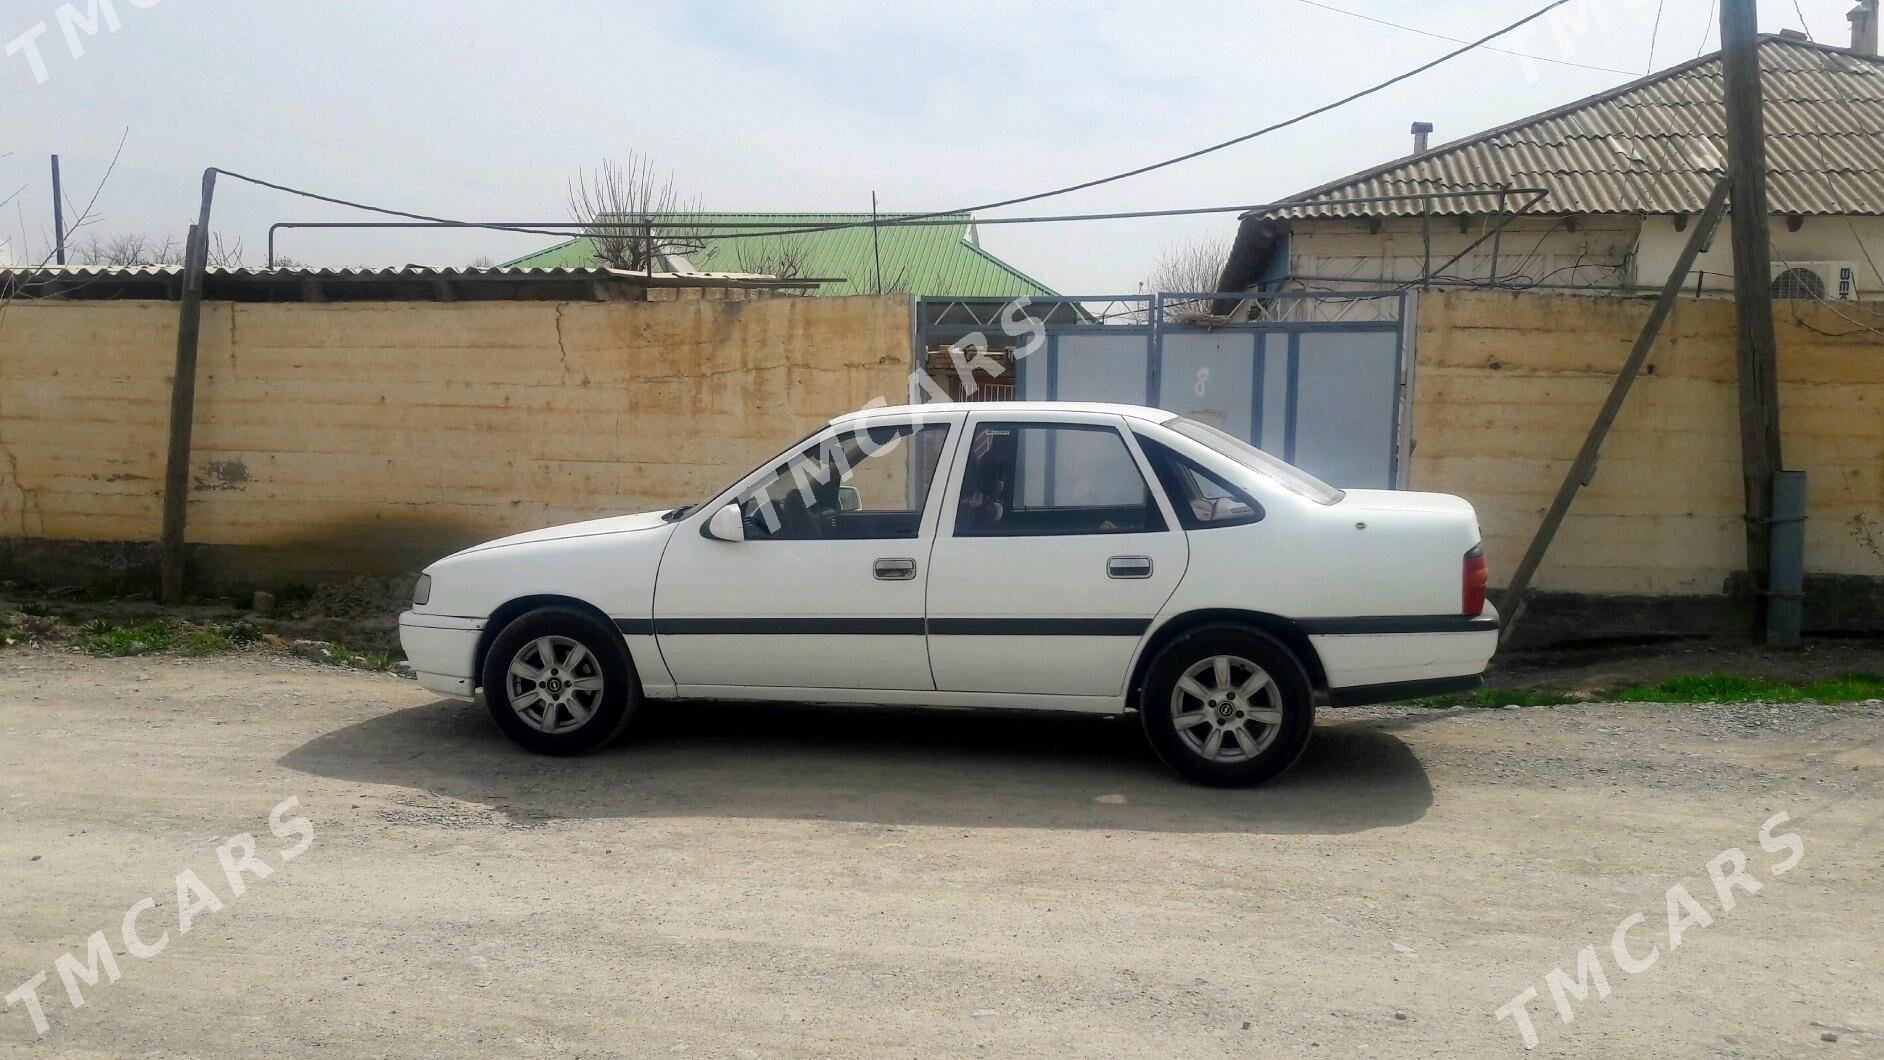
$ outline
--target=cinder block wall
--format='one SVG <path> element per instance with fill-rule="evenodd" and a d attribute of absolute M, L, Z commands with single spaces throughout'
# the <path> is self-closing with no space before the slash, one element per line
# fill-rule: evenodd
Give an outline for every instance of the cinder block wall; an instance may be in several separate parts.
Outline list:
<path fill-rule="evenodd" d="M 1650 299 L 1520 293 L 1431 291 L 1420 293 L 1413 415 L 1412 488 L 1460 494 L 1476 504 L 1497 585 L 1510 575 L 1589 428 L 1650 309 Z M 1535 582 L 1539 590 L 1591 594 L 1718 595 L 1745 562 L 1732 302 L 1686 299 L 1672 313 L 1606 444 L 1593 484 L 1581 492 Z M 1884 578 L 1884 315 L 1874 307 L 1779 302 L 1777 310 L 1785 464 L 1809 472 L 1808 573 Z"/>
<path fill-rule="evenodd" d="M 209 304 L 204 307 L 188 533 L 203 581 L 267 584 L 407 570 L 466 544 L 522 529 L 697 501 L 822 420 L 878 397 L 903 401 L 910 363 L 909 308 L 906 296 L 819 299 L 784 297 L 750 301 Z M 15 302 L 0 320 L 0 541 L 6 554 L 43 563 L 46 542 L 154 542 L 159 534 L 176 317 L 174 302 Z M 14 571 L 43 579 L 55 571 Z"/>

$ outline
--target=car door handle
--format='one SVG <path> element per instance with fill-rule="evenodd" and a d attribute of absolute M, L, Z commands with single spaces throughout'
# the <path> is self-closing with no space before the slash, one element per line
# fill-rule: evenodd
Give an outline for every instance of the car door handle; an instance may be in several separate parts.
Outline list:
<path fill-rule="evenodd" d="M 1107 576 L 1116 579 L 1142 579 L 1151 578 L 1153 571 L 1153 562 L 1148 556 L 1113 556 L 1107 560 Z"/>
<path fill-rule="evenodd" d="M 880 580 L 914 580 L 917 568 L 916 561 L 912 558 L 880 558 L 874 562 L 874 576 Z"/>

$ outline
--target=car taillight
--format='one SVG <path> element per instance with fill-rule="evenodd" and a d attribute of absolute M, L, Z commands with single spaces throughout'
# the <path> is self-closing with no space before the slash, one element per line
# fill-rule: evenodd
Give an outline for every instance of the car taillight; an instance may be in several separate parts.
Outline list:
<path fill-rule="evenodd" d="M 1463 557 L 1462 588 L 1462 613 L 1471 617 L 1480 614 L 1484 608 L 1488 578 L 1488 570 L 1482 546 L 1474 546 Z"/>

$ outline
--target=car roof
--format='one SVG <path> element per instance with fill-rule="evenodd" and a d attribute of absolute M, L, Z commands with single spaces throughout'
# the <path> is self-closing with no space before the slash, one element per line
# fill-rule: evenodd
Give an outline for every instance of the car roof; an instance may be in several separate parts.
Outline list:
<path fill-rule="evenodd" d="M 833 425 L 849 421 L 916 412 L 996 412 L 1012 415 L 1024 415 L 1044 412 L 1101 415 L 1121 415 L 1161 423 L 1177 417 L 1176 413 L 1146 406 L 1118 403 L 1055 401 L 984 401 L 980 402 L 940 402 L 867 408 L 833 418 L 829 423 Z"/>

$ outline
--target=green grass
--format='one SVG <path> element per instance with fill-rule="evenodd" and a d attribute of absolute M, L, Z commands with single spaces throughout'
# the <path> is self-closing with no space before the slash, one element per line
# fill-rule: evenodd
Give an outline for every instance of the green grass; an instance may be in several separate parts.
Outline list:
<path fill-rule="evenodd" d="M 1656 684 L 1629 686 L 1605 698 L 1621 702 L 1733 703 L 1757 701 L 1794 703 L 1809 700 L 1824 702 L 1845 702 L 1884 697 L 1884 677 L 1871 673 L 1852 673 L 1837 678 L 1801 684 L 1769 681 L 1724 674 L 1687 675 L 1670 678 Z"/>
<path fill-rule="evenodd" d="M 1482 689 L 1467 695 L 1435 697 L 1411 701 L 1409 705 L 1436 708 L 1470 707 L 1495 709 L 1510 704 L 1527 707 L 1562 705 L 1586 701 L 1696 704 L 1701 703 L 1725 704 L 1755 702 L 1796 703 L 1809 700 L 1825 703 L 1858 701 L 1884 697 L 1884 676 L 1872 673 L 1851 673 L 1837 678 L 1799 684 L 1722 674 L 1681 675 L 1653 684 L 1636 684 L 1613 691 L 1577 696 L 1552 691 Z"/>
<path fill-rule="evenodd" d="M 129 656 L 170 649 L 177 643 L 178 635 L 174 626 L 166 620 L 152 619 L 128 625 L 116 625 L 101 619 L 89 622 L 80 627 L 73 644 L 89 654 L 109 656 Z"/>
<path fill-rule="evenodd" d="M 73 642 L 81 651 L 100 656 L 129 656 L 178 649 L 192 655 L 207 655 L 228 652 L 260 640 L 261 632 L 243 622 L 198 630 L 182 630 L 168 620 L 158 617 L 121 626 L 102 619 L 90 621 L 79 627 Z"/>

